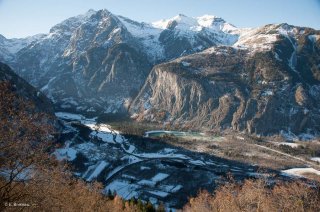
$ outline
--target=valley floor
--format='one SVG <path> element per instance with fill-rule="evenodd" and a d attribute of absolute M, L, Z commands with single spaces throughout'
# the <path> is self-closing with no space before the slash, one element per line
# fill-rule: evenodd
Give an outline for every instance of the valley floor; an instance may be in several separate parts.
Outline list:
<path fill-rule="evenodd" d="M 145 136 L 123 132 L 120 126 L 114 123 L 114 127 L 104 123 L 98 123 L 96 118 L 87 118 L 79 114 L 73 114 L 60 112 L 55 115 L 60 118 L 65 127 L 62 137 L 62 146 L 53 152 L 59 160 L 68 160 L 73 166 L 74 174 L 90 182 L 96 180 L 100 182 L 105 186 L 104 190 L 106 194 L 115 192 L 125 199 L 138 198 L 156 204 L 163 202 L 167 208 L 180 208 L 187 202 L 188 197 L 195 196 L 200 189 L 212 191 L 219 185 L 223 184 L 231 176 L 237 181 L 249 178 L 260 178 L 276 180 L 284 180 L 296 177 L 308 172 L 308 177 L 317 179 L 320 170 L 318 162 L 291 155 L 275 148 L 278 146 L 270 142 L 259 142 L 250 137 L 242 135 L 209 135 L 202 133 L 159 131 L 150 131 L 150 126 L 144 128 L 142 124 L 139 127 L 141 131 L 148 130 Z M 289 170 L 284 170 L 296 167 L 309 169 Z"/>
<path fill-rule="evenodd" d="M 230 132 L 225 135 L 213 142 L 209 138 L 208 140 L 200 139 L 196 141 L 183 139 L 170 140 L 166 141 L 172 145 L 181 147 L 192 151 L 204 153 L 249 164 L 254 164 L 260 167 L 260 169 L 271 169 L 286 172 L 287 169 L 300 168 L 298 172 L 288 172 L 293 175 L 301 177 L 305 177 L 313 179 L 320 180 L 320 166 L 319 162 L 320 148 L 320 140 L 293 142 L 294 141 L 287 142 L 275 141 L 271 138 L 259 138 L 259 139 L 249 136 L 232 132 Z M 279 141 L 279 138 L 274 139 Z"/>

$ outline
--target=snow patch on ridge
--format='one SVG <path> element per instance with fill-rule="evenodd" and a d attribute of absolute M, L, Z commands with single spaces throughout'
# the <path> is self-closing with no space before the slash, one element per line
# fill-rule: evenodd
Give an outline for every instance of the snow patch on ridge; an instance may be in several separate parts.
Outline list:
<path fill-rule="evenodd" d="M 263 33 L 261 32 L 267 30 L 265 31 L 271 30 L 274 26 L 272 25 L 270 26 L 266 26 L 249 30 L 249 29 L 244 31 L 240 36 L 239 39 L 233 46 L 237 48 L 249 48 L 256 51 L 262 51 L 269 50 L 272 48 L 272 44 L 278 40 L 277 35 L 278 34 L 269 34 Z"/>
<path fill-rule="evenodd" d="M 139 39 L 142 43 L 144 48 L 147 52 L 148 53 L 151 60 L 154 61 L 159 58 L 163 58 L 164 52 L 163 46 L 161 44 L 159 40 L 160 35 L 162 31 L 161 29 L 156 28 L 151 25 L 144 23 L 137 23 L 123 17 L 120 16 L 118 17 L 127 29 L 131 34 Z"/>
<path fill-rule="evenodd" d="M 310 35 L 309 34 L 308 39 L 314 43 L 316 43 L 319 39 L 320 41 L 320 35 Z"/>

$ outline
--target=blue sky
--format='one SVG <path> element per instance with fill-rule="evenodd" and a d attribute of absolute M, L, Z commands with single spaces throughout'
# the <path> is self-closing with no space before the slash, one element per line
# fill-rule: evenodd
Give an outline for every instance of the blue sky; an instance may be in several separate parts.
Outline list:
<path fill-rule="evenodd" d="M 0 33 L 8 38 L 17 37 L 23 37 L 40 33 L 47 33 L 52 26 L 69 17 L 84 13 L 90 9 L 106 9 L 113 13 L 125 16 L 138 21 L 151 22 L 165 18 L 169 18 L 181 13 L 190 16 L 200 16 L 206 14 L 219 16 L 223 18 L 227 21 L 239 27 L 255 27 L 270 23 L 287 23 L 300 26 L 308 26 L 313 28 L 320 29 L 320 0 L 0 0 Z"/>

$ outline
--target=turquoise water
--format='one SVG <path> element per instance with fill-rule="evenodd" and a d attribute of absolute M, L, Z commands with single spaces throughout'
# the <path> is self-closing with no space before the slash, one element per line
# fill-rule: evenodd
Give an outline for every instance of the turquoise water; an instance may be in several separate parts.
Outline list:
<path fill-rule="evenodd" d="M 170 135 L 174 136 L 179 137 L 187 136 L 187 133 L 183 132 L 155 132 L 153 133 L 148 133 L 149 137 L 160 137 L 166 135 Z"/>
<path fill-rule="evenodd" d="M 194 139 L 215 139 L 218 137 L 206 135 L 202 133 L 198 132 L 191 132 L 173 131 L 150 131 L 145 133 L 145 136 L 153 138 L 161 137 L 165 135 L 169 135 L 177 137 L 184 138 L 189 139 L 187 138 Z"/>

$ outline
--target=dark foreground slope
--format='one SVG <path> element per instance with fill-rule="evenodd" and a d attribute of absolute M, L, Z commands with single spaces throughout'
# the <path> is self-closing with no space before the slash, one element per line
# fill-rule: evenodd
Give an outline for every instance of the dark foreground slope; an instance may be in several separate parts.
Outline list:
<path fill-rule="evenodd" d="M 9 66 L 0 62 L 0 82 L 8 82 L 10 85 L 13 92 L 17 94 L 21 97 L 25 99 L 25 100 L 34 104 L 35 108 L 38 112 L 46 112 L 52 114 L 53 114 L 53 107 L 50 101 L 44 94 L 40 92 L 23 79 L 16 74 L 14 72 Z"/>

